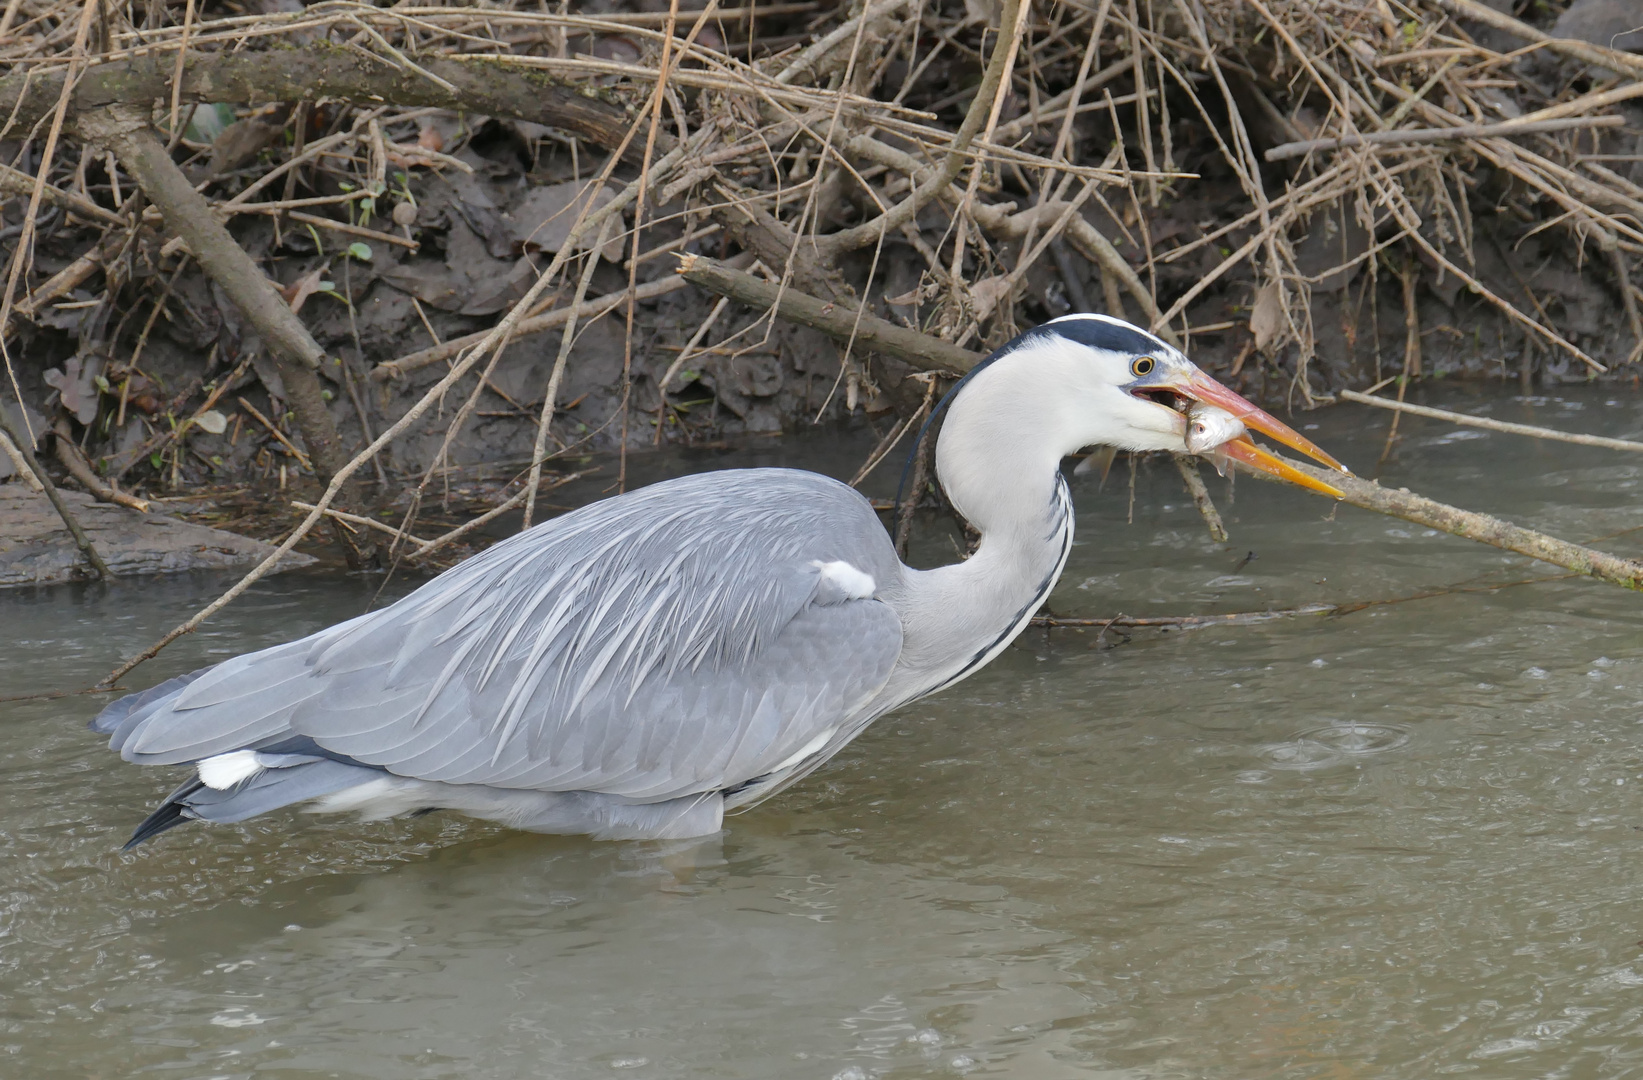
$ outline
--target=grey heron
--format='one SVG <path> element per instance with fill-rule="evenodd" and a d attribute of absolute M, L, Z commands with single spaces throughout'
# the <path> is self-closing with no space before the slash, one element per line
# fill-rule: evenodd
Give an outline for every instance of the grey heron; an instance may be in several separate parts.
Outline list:
<path fill-rule="evenodd" d="M 957 683 L 996 657 L 1022 630 L 1056 583 L 1071 546 L 1074 514 L 1060 461 L 1092 444 L 1136 451 L 1183 451 L 1188 445 L 1187 407 L 1214 407 L 1218 445 L 1194 444 L 1299 484 L 1334 491 L 1252 444 L 1246 426 L 1337 469 L 1344 468 L 1316 445 L 1212 379 L 1164 341 L 1114 317 L 1071 314 L 1024 333 L 983 361 L 950 391 L 936 449 L 936 474 L 953 505 L 981 534 L 969 560 L 925 571 L 903 566 L 868 500 L 847 485 L 811 472 L 782 469 L 727 470 L 670 480 L 594 503 L 501 541 L 388 606 L 286 644 L 240 656 L 114 701 L 91 723 L 128 762 L 193 766 L 193 773 L 137 829 L 128 848 L 190 818 L 233 823 L 294 803 L 378 819 L 442 807 L 529 830 L 619 839 L 679 839 L 719 832 L 726 812 L 753 806 L 817 769 L 881 715 Z"/>

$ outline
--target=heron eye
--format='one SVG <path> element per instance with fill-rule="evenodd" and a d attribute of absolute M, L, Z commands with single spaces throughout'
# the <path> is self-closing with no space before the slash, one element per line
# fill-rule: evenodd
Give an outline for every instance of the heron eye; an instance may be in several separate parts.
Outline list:
<path fill-rule="evenodd" d="M 1143 377 L 1151 373 L 1156 365 L 1155 359 L 1148 356 L 1142 356 L 1133 361 L 1131 367 L 1132 374 L 1137 377 Z"/>

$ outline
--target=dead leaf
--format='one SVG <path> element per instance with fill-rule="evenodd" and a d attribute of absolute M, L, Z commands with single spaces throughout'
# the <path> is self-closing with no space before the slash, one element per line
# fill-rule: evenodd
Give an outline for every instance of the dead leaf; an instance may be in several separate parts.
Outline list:
<path fill-rule="evenodd" d="M 194 422 L 198 427 L 212 435 L 222 435 L 226 430 L 228 421 L 226 416 L 218 410 L 212 409 L 199 414 L 194 418 Z"/>
<path fill-rule="evenodd" d="M 517 243 L 512 226 L 494 207 L 475 184 L 467 193 L 452 200 L 451 206 L 471 231 L 483 240 L 487 254 L 499 259 L 513 257 Z"/>
<path fill-rule="evenodd" d="M 507 217 L 511 222 L 517 242 L 524 251 L 540 250 L 557 254 L 563 247 L 588 198 L 592 182 L 572 182 L 532 188 Z M 624 244 L 620 237 L 611 237 L 599 254 L 607 261 L 615 262 L 621 258 Z M 601 185 L 591 196 L 590 212 L 598 209 L 614 199 L 614 191 Z M 576 246 L 575 251 L 589 250 L 594 237 L 584 237 Z"/>
<path fill-rule="evenodd" d="M 423 303 L 440 310 L 455 312 L 461 310 L 466 302 L 470 286 L 468 278 L 440 264 L 429 261 L 419 261 L 413 264 L 397 266 L 382 272 L 381 279 L 393 286 L 415 297 Z"/>
<path fill-rule="evenodd" d="M 500 279 L 494 278 L 476 283 L 468 300 L 459 309 L 459 313 L 465 315 L 486 315 L 495 313 L 510 307 L 528 292 L 537 275 L 536 269 L 528 257 L 521 257 L 506 276 Z"/>
<path fill-rule="evenodd" d="M 1285 317 L 1280 286 L 1276 281 L 1265 284 L 1257 293 L 1249 323 L 1257 348 L 1266 353 L 1278 342 L 1284 329 Z"/>
<path fill-rule="evenodd" d="M 102 358 L 93 356 L 88 362 L 79 354 L 65 361 L 63 369 L 52 368 L 45 371 L 42 376 L 43 381 L 55 389 L 64 408 L 83 424 L 88 424 L 95 420 L 98 410 L 99 388 L 96 381 L 102 367 Z"/>
<path fill-rule="evenodd" d="M 1007 298 L 1013 284 L 1008 275 L 997 275 L 976 281 L 969 288 L 975 316 L 978 320 L 983 320 L 990 316 L 999 303 Z"/>
<path fill-rule="evenodd" d="M 259 116 L 233 122 L 212 140 L 209 173 L 213 177 L 221 176 L 239 169 L 254 159 L 267 146 L 281 136 L 284 130 L 284 116 L 277 125 Z"/>
<path fill-rule="evenodd" d="M 293 312 L 299 312 L 308 297 L 320 290 L 324 279 L 323 266 L 317 268 L 280 290 L 281 294 L 287 301 Z"/>

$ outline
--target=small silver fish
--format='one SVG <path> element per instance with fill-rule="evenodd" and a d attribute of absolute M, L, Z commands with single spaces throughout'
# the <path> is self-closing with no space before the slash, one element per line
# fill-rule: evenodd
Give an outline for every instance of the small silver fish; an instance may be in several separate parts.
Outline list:
<path fill-rule="evenodd" d="M 1185 446 L 1188 453 L 1208 455 L 1224 444 L 1243 435 L 1246 430 L 1245 425 L 1234 415 L 1216 406 L 1196 401 L 1186 412 L 1187 429 L 1185 435 Z"/>

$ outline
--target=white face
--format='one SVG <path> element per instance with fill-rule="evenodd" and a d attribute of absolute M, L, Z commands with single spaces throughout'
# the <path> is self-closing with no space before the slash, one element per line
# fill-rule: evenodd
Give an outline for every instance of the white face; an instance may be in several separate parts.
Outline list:
<path fill-rule="evenodd" d="M 1190 401 L 1173 387 L 1208 378 L 1175 349 L 1125 324 L 1110 320 L 1066 327 L 1086 341 L 1063 335 L 1060 319 L 1024 336 L 985 369 L 974 374 L 953 402 L 946 425 L 973 428 L 977 445 L 989 445 L 992 453 L 1012 454 L 1024 451 L 1023 436 L 1030 433 L 1037 452 L 1053 460 L 1086 446 L 1101 445 L 1136 451 L 1186 451 L 1187 419 L 1182 413 Z M 1119 349 L 1101 343 L 1135 347 Z"/>
<path fill-rule="evenodd" d="M 1068 444 L 1113 446 L 1131 451 L 1185 451 L 1189 427 L 1186 409 L 1194 402 L 1174 388 L 1208 378 L 1177 350 L 1124 324 L 1110 336 L 1114 344 L 1132 344 L 1141 348 L 1116 349 L 1062 337 L 1055 322 L 1044 328 L 1056 332 L 1025 343 L 1018 353 L 1000 360 L 1050 390 L 1052 403 L 1045 416 L 1065 428 Z M 1099 332 L 1082 336 L 1099 340 L 1109 336 Z"/>
<path fill-rule="evenodd" d="M 1245 431 L 1262 434 L 1336 469 L 1344 468 L 1311 442 L 1206 374 L 1176 349 L 1126 322 L 1099 315 L 1065 316 L 1021 336 L 964 381 L 952 399 L 937 447 L 938 471 L 956 505 L 975 522 L 971 509 L 997 502 L 1016 476 L 1053 475 L 1064 457 L 1088 446 L 1107 446 L 1129 451 L 1224 452 L 1259 470 L 1338 496 L 1338 491 L 1289 468 L 1250 442 Z M 1200 428 L 1187 443 L 1195 419 Z"/>

